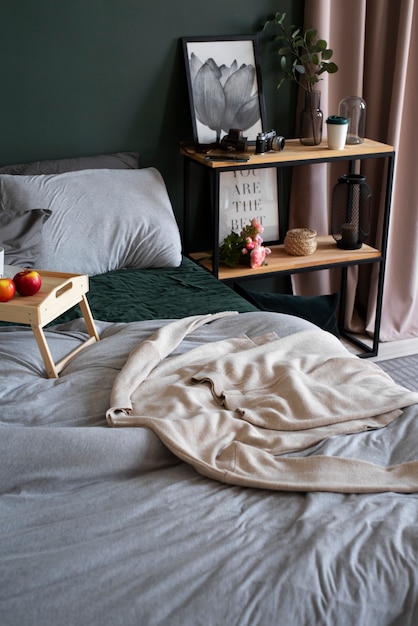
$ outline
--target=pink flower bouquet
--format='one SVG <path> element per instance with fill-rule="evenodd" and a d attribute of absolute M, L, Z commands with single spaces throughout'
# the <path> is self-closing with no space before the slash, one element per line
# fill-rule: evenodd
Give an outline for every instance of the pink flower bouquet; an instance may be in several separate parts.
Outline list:
<path fill-rule="evenodd" d="M 261 234 L 265 230 L 257 218 L 253 218 L 247 226 L 243 229 L 239 235 L 232 231 L 230 235 L 226 237 L 219 250 L 219 261 L 231 267 L 235 267 L 240 263 L 244 263 L 249 264 L 252 269 L 257 268 L 267 264 L 265 259 L 267 255 L 271 253 L 270 249 L 262 245 L 263 241 Z"/>

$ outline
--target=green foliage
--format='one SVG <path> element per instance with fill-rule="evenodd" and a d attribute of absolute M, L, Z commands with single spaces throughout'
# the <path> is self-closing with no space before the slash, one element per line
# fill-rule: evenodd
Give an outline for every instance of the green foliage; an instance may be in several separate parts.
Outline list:
<path fill-rule="evenodd" d="M 329 48 L 327 42 L 319 37 L 316 29 L 307 29 L 304 33 L 293 25 L 286 27 L 285 23 L 286 13 L 277 12 L 273 19 L 265 22 L 263 30 L 273 27 L 279 32 L 275 39 L 279 44 L 278 54 L 280 58 L 280 65 L 283 75 L 278 85 L 279 89 L 285 80 L 289 80 L 301 85 L 306 91 L 311 91 L 317 83 L 321 80 L 320 76 L 324 73 L 332 74 L 338 71 L 338 66 L 330 60 L 333 55 L 333 50 Z"/>
<path fill-rule="evenodd" d="M 242 259 L 242 251 L 245 247 L 245 240 L 243 236 L 232 231 L 224 240 L 219 249 L 219 262 L 230 267 L 236 267 Z"/>
<path fill-rule="evenodd" d="M 264 230 L 258 218 L 252 218 L 249 223 L 242 230 L 240 235 L 233 231 L 225 238 L 219 249 L 219 262 L 230 267 L 235 267 L 240 263 L 245 263 L 254 267 L 267 264 L 265 260 L 265 255 L 271 253 L 270 249 L 262 246 L 262 241 L 261 234 Z M 254 254 L 258 254 L 255 258 L 251 258 Z"/>

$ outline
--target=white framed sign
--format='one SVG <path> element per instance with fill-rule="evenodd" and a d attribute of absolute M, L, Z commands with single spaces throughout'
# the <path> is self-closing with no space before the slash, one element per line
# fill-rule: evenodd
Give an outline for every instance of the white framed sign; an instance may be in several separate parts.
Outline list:
<path fill-rule="evenodd" d="M 264 168 L 246 169 L 221 172 L 219 190 L 219 245 L 232 231 L 239 234 L 252 218 L 257 217 L 264 228 L 262 236 L 264 242 L 277 242 L 280 236 L 277 177 L 277 168 Z"/>

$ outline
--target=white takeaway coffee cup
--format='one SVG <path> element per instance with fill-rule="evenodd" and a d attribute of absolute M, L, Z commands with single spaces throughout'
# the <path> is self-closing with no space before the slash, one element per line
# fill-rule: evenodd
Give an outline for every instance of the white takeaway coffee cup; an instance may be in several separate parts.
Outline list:
<path fill-rule="evenodd" d="M 4 251 L 3 247 L 0 247 L 0 278 L 3 278 L 4 274 Z"/>
<path fill-rule="evenodd" d="M 326 121 L 327 127 L 328 149 L 343 150 L 346 142 L 348 126 L 349 122 L 348 118 L 340 116 L 333 115 L 328 117 Z"/>

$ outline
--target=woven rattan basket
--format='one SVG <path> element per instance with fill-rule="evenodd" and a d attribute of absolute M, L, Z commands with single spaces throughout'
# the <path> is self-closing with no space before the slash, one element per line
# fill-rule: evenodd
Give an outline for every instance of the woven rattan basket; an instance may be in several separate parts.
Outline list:
<path fill-rule="evenodd" d="M 315 230 L 304 228 L 297 228 L 287 231 L 284 242 L 284 248 L 287 254 L 295 256 L 306 256 L 314 253 L 317 247 L 317 241 L 316 237 L 317 233 Z"/>

